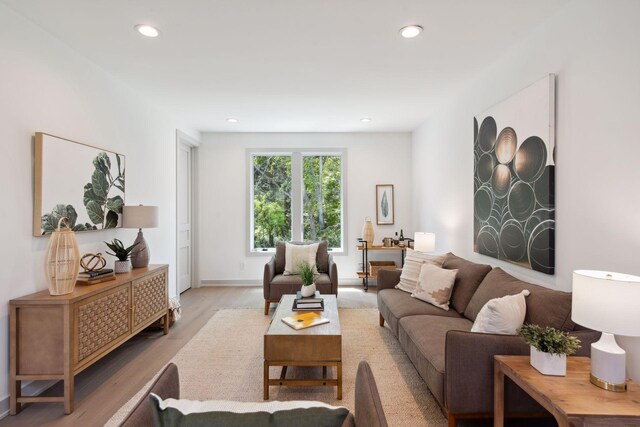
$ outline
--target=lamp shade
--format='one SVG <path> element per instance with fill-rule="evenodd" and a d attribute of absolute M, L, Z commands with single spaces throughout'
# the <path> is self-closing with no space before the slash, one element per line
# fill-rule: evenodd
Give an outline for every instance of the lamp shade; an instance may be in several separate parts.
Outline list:
<path fill-rule="evenodd" d="M 421 232 L 415 232 L 414 237 L 414 250 L 421 252 L 433 252 L 435 249 L 435 234 L 431 233 Z"/>
<path fill-rule="evenodd" d="M 138 205 L 134 206 L 123 206 L 123 228 L 139 228 L 141 229 L 154 228 L 158 226 L 158 206 L 149 206 Z"/>
<path fill-rule="evenodd" d="M 640 336 L 640 311 L 637 304 L 640 300 L 640 277 L 625 274 L 586 270 L 575 270 L 573 274 L 572 320 L 578 324 L 595 330 L 612 334 L 627 336 Z"/>

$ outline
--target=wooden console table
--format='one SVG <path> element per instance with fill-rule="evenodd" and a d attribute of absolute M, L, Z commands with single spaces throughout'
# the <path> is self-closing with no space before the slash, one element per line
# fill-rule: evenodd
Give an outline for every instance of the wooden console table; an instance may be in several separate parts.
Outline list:
<path fill-rule="evenodd" d="M 373 275 L 369 272 L 368 253 L 370 251 L 401 251 L 401 267 L 404 267 L 404 260 L 407 248 L 411 248 L 412 241 L 414 240 L 409 238 L 405 239 L 406 246 L 391 246 L 387 247 L 379 245 L 369 245 L 367 241 L 366 241 L 359 237 L 357 248 L 358 250 L 362 251 L 363 271 L 357 272 L 358 276 L 362 281 L 365 292 L 368 291 L 369 279 L 374 279 L 378 276 Z"/>
<path fill-rule="evenodd" d="M 153 265 L 146 268 L 133 269 L 130 273 L 116 275 L 114 280 L 93 285 L 77 285 L 72 293 L 60 296 L 51 296 L 47 290 L 10 300 L 10 415 L 20 412 L 22 403 L 39 402 L 64 402 L 65 413 L 72 413 L 74 406 L 74 376 L 97 361 L 160 318 L 164 318 L 164 334 L 168 333 L 169 318 L 168 303 L 168 265 Z M 51 397 L 37 396 L 21 396 L 21 382 L 27 380 L 64 380 L 64 396 Z"/>
<path fill-rule="evenodd" d="M 494 427 L 502 427 L 504 423 L 504 376 L 508 377 L 554 416 L 559 427 L 577 426 L 640 426 L 640 385 L 627 381 L 628 391 L 619 393 L 605 390 L 590 383 L 590 359 L 586 357 L 567 357 L 567 376 L 544 376 L 529 364 L 529 356 L 494 356 Z"/>

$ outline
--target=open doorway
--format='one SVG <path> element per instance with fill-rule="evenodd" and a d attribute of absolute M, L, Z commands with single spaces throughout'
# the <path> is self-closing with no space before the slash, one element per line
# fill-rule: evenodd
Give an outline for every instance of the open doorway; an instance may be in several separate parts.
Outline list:
<path fill-rule="evenodd" d="M 191 288 L 199 286 L 199 281 L 196 262 L 197 258 L 197 192 L 196 173 L 198 141 L 178 130 L 177 135 L 177 178 L 176 187 L 177 259 L 177 288 L 179 294 Z"/>

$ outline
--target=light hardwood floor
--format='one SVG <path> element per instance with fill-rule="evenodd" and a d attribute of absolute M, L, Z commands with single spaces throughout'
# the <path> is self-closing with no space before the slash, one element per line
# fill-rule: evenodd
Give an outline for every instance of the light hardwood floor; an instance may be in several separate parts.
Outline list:
<path fill-rule="evenodd" d="M 167 336 L 163 336 L 161 330 L 154 331 L 148 330 L 138 335 L 75 377 L 75 410 L 71 415 L 64 415 L 63 404 L 49 403 L 27 404 L 20 414 L 0 419 L 0 426 L 101 426 L 125 403 L 137 392 L 195 335 L 217 310 L 227 308 L 251 308 L 262 309 L 264 304 L 262 287 L 205 287 L 188 290 L 181 295 L 182 319 L 173 326 Z M 361 287 L 340 286 L 338 306 L 354 308 L 376 308 L 376 297 L 375 288 L 370 288 L 368 293 L 363 292 Z M 59 383 L 45 392 L 45 395 L 62 395 L 62 384 Z M 269 312 L 273 313 L 277 305 L 273 303 Z"/>

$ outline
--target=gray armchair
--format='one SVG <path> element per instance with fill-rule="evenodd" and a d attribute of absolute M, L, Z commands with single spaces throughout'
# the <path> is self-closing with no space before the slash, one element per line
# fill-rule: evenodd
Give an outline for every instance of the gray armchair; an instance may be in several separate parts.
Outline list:
<path fill-rule="evenodd" d="M 265 315 L 269 313 L 270 304 L 279 302 L 282 296 L 286 294 L 294 294 L 301 289 L 302 283 L 299 275 L 283 275 L 285 264 L 285 242 L 278 242 L 276 245 L 276 253 L 265 266 L 263 280 L 263 287 L 265 303 Z M 337 267 L 328 251 L 328 241 L 322 241 L 319 246 L 316 258 L 316 262 L 319 274 L 315 281 L 317 290 L 322 294 L 332 294 L 337 295 L 338 291 L 338 278 Z M 303 242 L 289 242 L 293 244 L 303 244 Z"/>

